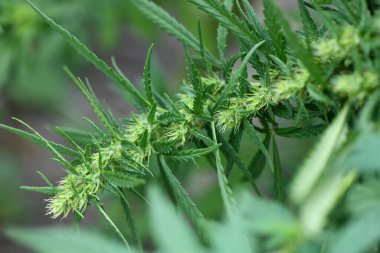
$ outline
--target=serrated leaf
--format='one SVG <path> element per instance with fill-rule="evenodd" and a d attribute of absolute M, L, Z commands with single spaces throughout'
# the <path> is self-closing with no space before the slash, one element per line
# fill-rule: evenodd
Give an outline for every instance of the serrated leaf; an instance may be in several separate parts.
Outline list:
<path fill-rule="evenodd" d="M 228 217 L 231 218 L 236 214 L 236 204 L 231 188 L 230 188 L 228 180 L 225 174 L 225 171 L 221 161 L 220 152 L 219 154 L 219 149 L 215 149 L 215 156 L 216 166 L 218 181 L 219 189 L 220 189 L 223 202 Z M 211 128 L 213 140 L 216 145 L 218 143 L 216 133 L 215 123 L 213 121 L 211 127 Z"/>
<path fill-rule="evenodd" d="M 225 139 L 223 135 L 216 131 L 216 135 L 218 140 L 220 141 L 222 145 L 221 150 L 225 152 L 223 152 L 226 158 L 229 159 L 233 160 L 237 165 L 240 170 L 243 174 L 245 178 L 249 180 L 249 181 L 253 186 L 257 193 L 259 193 L 258 189 L 256 185 L 255 180 L 252 175 L 252 174 L 248 169 L 242 160 L 240 156 L 231 144 Z"/>
<path fill-rule="evenodd" d="M 258 179 L 261 175 L 264 170 L 266 163 L 267 160 L 263 152 L 259 149 L 258 149 L 256 153 L 253 157 L 248 167 L 248 170 L 251 171 L 252 174 L 254 179 Z M 270 143 L 271 139 L 271 134 L 267 134 L 263 142 L 264 147 L 268 150 L 269 148 Z"/>
<path fill-rule="evenodd" d="M 82 43 L 74 36 L 41 11 L 38 7 L 33 4 L 30 0 L 26 0 L 37 13 L 55 30 L 75 49 L 88 61 L 101 71 L 122 88 L 128 92 L 134 100 L 135 103 L 141 107 L 144 108 L 148 103 L 130 81 L 109 66 L 94 53 Z"/>
<path fill-rule="evenodd" d="M 193 87 L 195 92 L 195 96 L 193 102 L 193 112 L 197 115 L 201 114 L 203 112 L 204 102 L 204 94 L 202 81 L 199 73 L 195 66 L 193 61 L 185 45 L 185 52 L 187 64 L 188 76 L 191 83 Z"/>
<path fill-rule="evenodd" d="M 17 121 L 26 127 L 33 132 L 35 136 L 39 138 L 42 143 L 44 143 L 44 147 L 45 147 L 55 155 L 57 161 L 73 173 L 77 174 L 75 167 L 70 164 L 55 147 L 47 140 L 42 136 L 33 128 L 26 123 L 16 118 L 12 118 Z"/>
<path fill-rule="evenodd" d="M 184 212 L 189 218 L 195 226 L 198 232 L 201 236 L 205 236 L 205 222 L 204 218 L 202 214 L 198 209 L 195 204 L 181 184 L 178 180 L 174 175 L 172 171 L 167 164 L 163 156 L 159 156 L 159 167 L 161 172 L 167 180 L 168 186 L 173 194 L 178 204 Z"/>
<path fill-rule="evenodd" d="M 94 95 L 90 89 L 90 88 L 85 86 L 85 85 L 80 79 L 75 77 L 73 73 L 72 73 L 65 65 L 64 70 L 71 79 L 82 93 L 85 97 L 91 106 L 93 110 L 98 117 L 104 125 L 110 132 L 115 134 L 117 137 L 117 135 L 114 128 L 112 123 L 109 120 L 105 112 L 101 106 L 98 100 Z"/>
<path fill-rule="evenodd" d="M 145 0 L 129 0 L 145 17 L 162 29 L 179 40 L 184 42 L 188 46 L 198 52 L 201 52 L 200 46 L 196 37 L 174 18 L 164 10 L 160 7 L 156 5 L 153 1 Z M 205 49 L 205 54 L 208 60 L 209 60 L 216 66 L 220 65 L 219 61 L 211 54 L 209 50 Z"/>
<path fill-rule="evenodd" d="M 147 99 L 151 105 L 151 106 L 155 103 L 152 86 L 151 73 L 151 58 L 153 46 L 153 44 L 152 44 L 149 49 L 148 52 L 146 59 L 146 61 L 144 67 L 144 82 L 145 94 L 147 98 Z"/>
<path fill-rule="evenodd" d="M 300 8 L 300 14 L 304 30 L 309 39 L 311 39 L 311 41 L 316 40 L 318 37 L 318 31 L 317 27 L 310 14 L 310 13 L 306 7 L 304 0 L 298 0 L 299 10 Z"/>
<path fill-rule="evenodd" d="M 257 34 L 259 35 L 260 39 L 264 39 L 266 40 L 268 36 L 263 26 L 260 22 L 258 17 L 250 2 L 247 0 L 242 0 L 242 1 L 244 8 L 244 12 L 243 10 L 240 12 L 244 13 L 245 16 L 250 25 L 254 28 Z"/>
<path fill-rule="evenodd" d="M 118 172 L 110 172 L 106 171 L 104 172 L 103 173 L 103 177 L 111 184 L 117 187 L 126 188 L 128 189 L 136 187 L 145 184 L 145 180 L 141 178 L 138 178 L 134 177 Z"/>
<path fill-rule="evenodd" d="M 187 149 L 175 152 L 172 152 L 168 154 L 164 154 L 167 156 L 173 159 L 180 160 L 185 160 L 185 161 L 194 159 L 210 153 L 219 148 L 222 144 L 217 144 L 206 148 L 192 149 Z"/>
<path fill-rule="evenodd" d="M 58 193 L 58 192 L 57 188 L 51 187 L 39 187 L 25 186 L 21 186 L 20 189 L 30 191 L 37 192 L 45 194 L 54 195 Z"/>
<path fill-rule="evenodd" d="M 290 25 L 284 15 L 279 9 L 273 2 L 273 0 L 267 0 L 264 2 L 270 2 L 273 14 L 281 25 L 284 32 L 284 35 L 290 47 L 306 69 L 307 69 L 313 79 L 314 78 L 318 83 L 324 84 L 323 75 L 321 71 L 320 66 L 314 61 L 314 57 L 309 46 L 305 47 L 301 42 L 296 33 L 292 30 Z"/>
<path fill-rule="evenodd" d="M 226 86 L 223 90 L 218 99 L 215 103 L 211 111 L 216 112 L 223 104 L 227 98 L 234 89 L 240 77 L 244 71 L 251 57 L 256 50 L 262 45 L 263 45 L 264 41 L 262 41 L 258 43 L 252 48 L 250 50 L 245 56 L 240 65 L 238 70 L 234 73 Z"/>
<path fill-rule="evenodd" d="M 100 137 L 100 134 L 94 131 L 88 130 L 82 130 L 69 127 L 60 127 L 58 128 L 64 131 L 66 135 L 70 136 L 74 141 L 80 145 L 84 146 L 88 144 L 92 143 L 94 136 L 95 138 Z M 57 130 L 57 128 L 52 129 L 58 134 L 61 134 L 61 132 Z"/>
<path fill-rule="evenodd" d="M 123 209 L 126 219 L 128 223 L 130 232 L 131 232 L 132 238 L 137 244 L 140 249 L 142 248 L 141 241 L 138 235 L 138 233 L 135 222 L 130 205 L 122 189 L 117 188 L 119 187 L 114 187 L 114 189 L 116 192 L 116 193 L 120 198 Z"/>
<path fill-rule="evenodd" d="M 245 128 L 249 136 L 254 142 L 255 144 L 258 148 L 264 155 L 267 162 L 272 171 L 273 172 L 274 172 L 274 168 L 272 159 L 266 147 L 257 134 L 255 129 L 253 125 L 247 120 L 243 123 L 245 124 Z"/>
<path fill-rule="evenodd" d="M 223 3 L 218 0 L 189 0 L 193 3 L 199 8 L 210 15 L 211 17 L 216 19 L 228 29 L 241 41 L 250 47 L 251 47 L 260 42 L 260 40 L 257 35 L 252 31 L 249 28 L 245 23 L 240 21 L 239 17 L 229 10 Z"/>
<path fill-rule="evenodd" d="M 271 43 L 274 49 L 275 55 L 283 61 L 286 62 L 285 46 L 285 42 L 281 27 L 281 22 L 277 17 L 277 10 L 272 0 L 265 0 L 267 1 L 263 1 L 264 9 L 263 14 L 264 12 L 264 21 L 268 30 L 268 34 L 270 39 L 271 39 Z"/>
<path fill-rule="evenodd" d="M 225 61 L 225 55 L 227 47 L 228 32 L 227 28 L 224 27 L 222 23 L 220 23 L 218 24 L 217 33 L 217 46 L 219 53 L 220 58 L 222 63 L 226 62 Z M 233 7 L 233 0 L 225 0 L 224 3 L 225 6 L 228 10 L 232 11 Z"/>
<path fill-rule="evenodd" d="M 0 128 L 10 132 L 30 141 L 42 147 L 47 148 L 48 148 L 48 146 L 44 140 L 43 140 L 38 136 L 16 128 L 1 124 L 0 123 Z M 49 144 L 60 153 L 66 154 L 70 156 L 75 158 L 79 158 L 80 156 L 79 152 L 76 151 L 72 149 L 59 144 L 54 143 L 49 141 Z"/>
<path fill-rule="evenodd" d="M 326 129 L 327 125 L 323 123 L 322 124 L 312 125 L 307 126 L 303 127 L 296 127 L 276 128 L 274 129 L 277 136 L 278 135 L 283 137 L 294 138 L 307 138 L 314 137 L 319 135 Z"/>
<path fill-rule="evenodd" d="M 284 177 L 282 169 L 281 162 L 277 145 L 277 141 L 276 141 L 275 137 L 273 137 L 272 142 L 273 155 L 274 175 L 274 182 L 273 191 L 276 198 L 280 200 L 284 200 L 285 196 L 284 180 L 283 179 Z"/>

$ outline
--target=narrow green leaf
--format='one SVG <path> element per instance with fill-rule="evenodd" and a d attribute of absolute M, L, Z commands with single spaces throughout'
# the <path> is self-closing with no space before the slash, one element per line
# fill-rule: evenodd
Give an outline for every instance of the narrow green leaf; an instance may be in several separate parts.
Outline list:
<path fill-rule="evenodd" d="M 301 20 L 304 27 L 304 30 L 309 39 L 314 40 L 316 40 L 318 37 L 318 31 L 317 27 L 310 14 L 305 4 L 304 0 L 298 0 L 298 3 L 300 11 Z"/>
<path fill-rule="evenodd" d="M 96 203 L 95 205 L 102 216 L 103 216 L 113 229 L 117 235 L 118 235 L 125 245 L 128 251 L 129 252 L 131 253 L 132 252 L 130 246 L 128 242 L 121 232 L 111 219 L 107 214 L 103 208 L 99 203 Z"/>
<path fill-rule="evenodd" d="M 253 186 L 256 192 L 260 195 L 260 194 L 255 181 L 252 174 L 248 169 L 242 160 L 240 156 L 231 144 L 226 140 L 222 134 L 220 134 L 216 129 L 216 136 L 219 141 L 221 141 L 222 146 L 221 148 L 222 152 L 224 149 L 224 154 L 227 159 L 230 159 L 234 161 L 237 165 L 240 170 L 243 174 L 245 178 L 249 180 L 249 181 Z"/>
<path fill-rule="evenodd" d="M 296 127 L 276 128 L 274 129 L 277 136 L 278 135 L 283 137 L 294 138 L 307 138 L 314 137 L 319 135 L 326 129 L 327 125 L 323 123 L 320 123 L 322 124 L 303 126 L 305 127 Z"/>
<path fill-rule="evenodd" d="M 242 1 L 244 8 L 244 12 L 243 10 L 240 12 L 244 13 L 245 16 L 250 25 L 254 28 L 256 32 L 259 36 L 261 40 L 267 40 L 268 36 L 263 26 L 260 22 L 258 17 L 249 0 L 242 0 Z"/>
<path fill-rule="evenodd" d="M 54 187 L 37 187 L 25 186 L 21 186 L 20 189 L 24 190 L 37 192 L 45 194 L 53 195 L 57 194 L 58 190 Z"/>
<path fill-rule="evenodd" d="M 155 24 L 160 28 L 176 38 L 180 41 L 182 41 L 188 46 L 198 52 L 202 51 L 201 50 L 198 41 L 195 36 L 174 18 L 168 14 L 165 10 L 158 6 L 152 1 L 146 0 L 129 0 L 145 17 Z M 219 66 L 220 64 L 218 60 L 211 54 L 209 50 L 205 49 L 205 55 L 214 65 Z"/>
<path fill-rule="evenodd" d="M 11 127 L 6 125 L 0 124 L 0 128 L 17 135 L 38 145 L 42 147 L 47 148 L 48 147 L 45 141 L 43 140 L 38 136 L 16 128 Z M 70 156 L 75 158 L 79 158 L 80 154 L 76 151 L 72 149 L 59 144 L 54 143 L 49 141 L 49 144 L 60 153 L 66 154 Z"/>
<path fill-rule="evenodd" d="M 245 128 L 249 136 L 254 142 L 255 144 L 264 155 L 270 168 L 271 168 L 272 172 L 274 172 L 274 167 L 273 162 L 267 149 L 262 141 L 257 134 L 257 133 L 254 127 L 247 119 L 244 123 L 245 124 Z"/>
<path fill-rule="evenodd" d="M 42 18 L 55 30 L 75 49 L 88 61 L 101 71 L 130 94 L 133 99 L 135 103 L 144 108 L 148 103 L 142 96 L 129 80 L 113 69 L 109 66 L 75 37 L 49 17 L 45 14 L 36 6 L 29 0 L 26 0 L 34 10 L 39 13 Z"/>
<path fill-rule="evenodd" d="M 54 186 L 48 179 L 44 174 L 38 171 L 37 172 L 48 186 L 52 188 L 54 188 Z"/>
<path fill-rule="evenodd" d="M 252 174 L 254 179 L 258 179 L 261 175 L 264 170 L 266 163 L 267 160 L 263 152 L 262 152 L 259 148 L 253 157 L 248 167 L 248 169 Z M 267 134 L 263 142 L 264 147 L 268 150 L 270 145 L 272 135 L 268 133 Z"/>
<path fill-rule="evenodd" d="M 115 134 L 115 136 L 118 136 L 115 131 L 114 127 L 113 126 L 110 122 L 99 102 L 98 100 L 92 93 L 79 78 L 76 78 L 72 72 L 65 65 L 64 70 L 70 78 L 75 84 L 85 97 L 91 106 L 93 110 L 104 125 L 110 132 Z"/>
<path fill-rule="evenodd" d="M 39 141 L 43 142 L 45 147 L 53 153 L 56 157 L 58 162 L 60 162 L 65 168 L 69 169 L 72 173 L 76 173 L 76 171 L 75 167 L 70 164 L 62 155 L 57 149 L 56 150 L 52 144 L 51 146 L 51 143 L 43 137 L 33 128 L 26 123 L 16 118 L 11 118 L 17 121 L 26 127 L 33 132 L 35 136 L 36 136 L 41 140 Z"/>
<path fill-rule="evenodd" d="M 122 189 L 117 188 L 119 187 L 114 187 L 114 189 L 120 198 L 123 209 L 127 222 L 129 225 L 129 230 L 130 230 L 133 241 L 135 241 L 140 249 L 142 248 L 141 241 L 138 235 L 138 234 L 134 218 L 132 214 L 132 209 L 131 211 L 130 205 Z"/>
<path fill-rule="evenodd" d="M 249 27 L 243 22 L 221 2 L 218 0 L 189 0 L 193 3 L 199 8 L 210 15 L 211 17 L 216 19 L 234 34 L 238 39 L 249 47 L 251 47 L 256 44 L 260 42 L 260 40 L 255 32 L 251 31 Z"/>
<path fill-rule="evenodd" d="M 203 112 L 204 102 L 204 94 L 202 81 L 199 73 L 194 64 L 193 60 L 189 54 L 188 50 L 187 49 L 185 45 L 185 52 L 187 64 L 188 76 L 191 83 L 193 87 L 195 92 L 195 96 L 193 102 L 193 112 L 197 115 L 201 114 Z"/>
<path fill-rule="evenodd" d="M 151 59 L 153 44 L 152 44 L 149 49 L 148 52 L 144 68 L 144 82 L 145 92 L 148 102 L 152 105 L 155 103 L 152 86 L 151 73 Z"/>
<path fill-rule="evenodd" d="M 301 42 L 296 33 L 292 30 L 290 25 L 284 15 L 273 2 L 273 0 L 267 0 L 264 2 L 270 2 L 274 12 L 274 15 L 281 25 L 283 29 L 285 38 L 286 38 L 289 45 L 301 62 L 306 69 L 307 69 L 311 76 L 313 78 L 320 83 L 324 85 L 323 74 L 321 71 L 320 66 L 314 61 L 314 57 L 309 46 L 305 47 Z"/>
<path fill-rule="evenodd" d="M 301 167 L 291 186 L 291 192 L 290 194 L 291 198 L 295 203 L 300 204 L 306 198 L 324 170 L 334 150 L 336 150 L 344 135 L 345 131 L 346 124 L 346 120 L 349 110 L 347 104 L 339 114 L 330 126 L 325 132 L 321 139 L 309 156 L 305 161 Z"/>
<path fill-rule="evenodd" d="M 263 14 L 264 12 L 264 20 L 268 30 L 268 34 L 270 39 L 271 39 L 271 43 L 274 49 L 275 55 L 283 61 L 286 62 L 285 46 L 285 42 L 281 27 L 281 22 L 277 17 L 277 10 L 275 5 L 273 1 L 271 0 L 265 0 L 264 2 L 263 0 L 264 9 Z"/>
<path fill-rule="evenodd" d="M 265 41 L 262 41 L 258 43 L 252 48 L 250 50 L 245 56 L 240 65 L 239 68 L 233 75 L 226 86 L 223 90 L 217 101 L 215 103 L 211 111 L 216 112 L 223 104 L 230 94 L 234 89 L 240 77 L 244 71 L 250 59 L 254 53 L 260 46 L 264 44 Z"/>
<path fill-rule="evenodd" d="M 173 159 L 182 160 L 189 160 L 200 157 L 204 155 L 208 154 L 214 151 L 219 148 L 222 144 L 216 144 L 214 145 L 206 148 L 192 149 L 187 149 L 175 152 L 170 153 L 165 155 Z"/>
<path fill-rule="evenodd" d="M 134 177 L 118 172 L 110 172 L 107 171 L 103 172 L 103 177 L 111 184 L 117 187 L 125 188 L 130 189 L 128 188 L 133 188 L 144 184 L 145 180 L 141 178 L 138 178 Z"/>
<path fill-rule="evenodd" d="M 196 227 L 199 234 L 204 237 L 205 235 L 205 222 L 202 213 L 198 209 L 195 204 L 181 184 L 178 180 L 174 175 L 172 171 L 167 164 L 163 156 L 159 156 L 159 162 L 161 173 L 165 176 L 167 180 L 168 186 L 173 194 L 177 202 L 183 211 L 189 218 Z"/>
<path fill-rule="evenodd" d="M 224 206 L 226 210 L 227 216 L 230 218 L 232 218 L 236 212 L 236 203 L 233 197 L 232 191 L 229 185 L 227 177 L 226 177 L 224 168 L 222 164 L 218 148 L 215 151 L 216 168 L 217 170 L 218 183 L 221 193 Z M 213 140 L 216 146 L 217 140 L 215 124 L 216 123 L 212 122 L 211 128 Z"/>
<path fill-rule="evenodd" d="M 218 24 L 217 33 L 217 47 L 218 49 L 221 62 L 224 63 L 225 61 L 225 55 L 227 47 L 228 32 L 227 28 L 224 27 L 222 23 L 220 23 Z M 233 0 L 224 0 L 224 4 L 227 10 L 232 11 L 233 7 Z"/>
<path fill-rule="evenodd" d="M 284 200 L 285 195 L 284 182 L 284 177 L 282 169 L 281 162 L 277 145 L 277 142 L 274 136 L 272 140 L 273 155 L 274 175 L 274 186 L 273 188 L 275 197 L 280 200 Z"/>

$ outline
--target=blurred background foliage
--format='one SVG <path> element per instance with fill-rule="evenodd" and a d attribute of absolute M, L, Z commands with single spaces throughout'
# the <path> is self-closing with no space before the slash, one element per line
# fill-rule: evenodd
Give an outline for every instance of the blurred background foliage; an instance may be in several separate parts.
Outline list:
<path fill-rule="evenodd" d="M 116 96 L 117 90 L 111 86 L 105 85 L 106 79 L 100 76 L 96 70 L 88 67 L 83 59 L 54 31 L 22 0 L 0 0 L 0 123 L 14 124 L 8 119 L 12 116 L 19 117 L 34 126 L 48 138 L 52 136 L 45 125 L 73 125 L 73 118 L 87 117 L 90 111 L 88 106 L 62 71 L 62 65 L 69 65 L 80 77 L 88 76 L 97 94 L 114 108 L 117 116 L 123 116 L 131 110 L 122 102 L 123 96 Z M 185 72 L 185 63 L 181 44 L 168 37 L 149 21 L 126 0 L 33 0 L 42 10 L 109 62 L 113 55 L 127 76 L 131 78 L 135 85 L 139 85 L 147 48 L 151 42 L 155 44 L 152 66 L 152 79 L 158 92 L 172 93 L 178 85 Z M 0 137 L 0 227 L 17 224 L 37 226 L 54 222 L 44 215 L 44 203 L 42 195 L 20 192 L 19 185 L 35 185 L 42 182 L 34 171 L 40 170 L 50 178 L 60 179 L 62 173 L 56 164 L 47 162 L 49 155 L 45 151 L 14 136 L 9 135 L 2 131 Z M 205 215 L 212 218 L 220 218 L 222 206 L 218 188 L 212 187 L 216 182 L 215 176 L 211 170 L 193 170 L 172 165 L 178 175 Z M 162 7 L 176 17 L 195 34 L 197 34 L 197 22 L 201 22 L 203 39 L 208 48 L 216 52 L 214 40 L 217 24 L 187 1 L 155 0 Z M 282 138 L 281 145 L 300 147 L 303 149 L 288 149 L 281 153 L 285 169 L 296 167 L 301 159 L 307 152 L 310 140 L 289 141 Z M 141 235 L 147 234 L 146 206 L 136 199 L 132 201 Z M 110 215 L 121 228 L 127 228 L 120 206 L 110 198 L 108 204 Z M 84 224 L 88 226 L 101 226 L 102 230 L 113 235 L 107 224 L 90 211 Z M 12 243 L 0 235 L 0 252 L 27 252 Z M 264 175 L 260 181 L 263 189 L 270 186 L 271 175 Z M 248 147 L 248 143 L 242 143 L 242 150 L 246 150 L 247 156 L 255 151 Z M 199 163 L 200 168 L 210 166 L 204 161 Z M 231 181 L 243 180 L 231 174 Z M 293 1 L 281 1 L 287 3 Z M 128 233 L 128 229 L 122 232 Z"/>

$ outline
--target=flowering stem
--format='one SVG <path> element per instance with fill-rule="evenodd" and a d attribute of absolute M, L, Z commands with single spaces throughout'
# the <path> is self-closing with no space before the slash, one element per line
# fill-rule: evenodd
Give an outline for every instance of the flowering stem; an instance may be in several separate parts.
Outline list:
<path fill-rule="evenodd" d="M 104 217 L 112 227 L 114 230 L 119 236 L 126 246 L 129 252 L 131 252 L 131 249 L 129 244 L 121 232 L 117 227 L 106 213 L 99 203 L 96 203 L 96 207 L 97 207 L 99 211 Z"/>

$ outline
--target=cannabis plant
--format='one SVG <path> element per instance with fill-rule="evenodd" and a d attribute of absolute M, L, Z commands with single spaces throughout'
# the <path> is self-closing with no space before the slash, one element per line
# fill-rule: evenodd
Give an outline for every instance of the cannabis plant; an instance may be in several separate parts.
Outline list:
<path fill-rule="evenodd" d="M 91 63 L 127 92 L 136 110 L 130 117 L 120 120 L 115 119 L 107 106 L 101 104 L 92 90 L 88 80 L 77 78 L 67 67 L 63 68 L 87 99 L 104 126 L 99 126 L 91 120 L 86 119 L 93 128 L 93 132 L 78 135 L 77 131 L 57 128 L 57 132 L 67 139 L 70 146 L 63 146 L 45 139 L 29 125 L 18 119 L 30 132 L 1 125 L 5 129 L 15 133 L 49 149 L 68 173 L 56 186 L 41 174 L 47 186 L 21 188 L 52 195 L 47 200 L 47 214 L 55 218 L 64 218 L 72 213 L 77 224 L 85 217 L 89 206 L 94 205 L 110 224 L 125 245 L 127 252 L 142 252 L 143 248 L 131 213 L 129 194 L 141 194 L 137 189 L 160 177 L 166 192 L 191 225 L 187 224 L 157 187 L 149 187 L 150 218 L 152 226 L 152 236 L 159 252 L 177 253 L 182 252 L 323 252 L 340 253 L 379 252 L 380 230 L 379 132 L 380 102 L 379 76 L 380 58 L 380 18 L 378 1 L 365 0 L 298 1 L 302 30 L 296 31 L 273 0 L 263 0 L 264 23 L 260 21 L 249 1 L 190 0 L 191 2 L 219 23 L 216 41 L 218 55 L 213 54 L 203 43 L 200 23 L 197 38 L 160 7 L 148 0 L 131 0 L 133 4 L 151 21 L 183 43 L 188 73 L 178 93 L 172 97 L 156 92 L 150 76 L 150 60 L 153 47 L 149 49 L 144 70 L 144 88 L 140 91 L 123 74 L 114 60 L 112 67 L 100 59 L 76 38 L 32 4 L 41 17 Z M 215 171 L 226 217 L 220 222 L 212 222 L 203 215 L 177 178 L 173 164 L 198 163 L 204 157 Z M 83 232 L 82 240 L 63 229 L 54 229 L 48 232 L 10 229 L 8 234 L 39 252 L 120 252 L 124 250 L 119 244 L 101 239 L 95 234 Z M 317 144 L 298 170 L 287 171 L 292 175 L 290 183 L 284 178 L 278 146 L 278 136 L 290 138 L 304 138 L 320 136 Z M 102 197 L 102 192 L 108 192 L 121 199 L 131 231 L 131 238 L 126 238 L 107 214 Z M 233 170 L 252 187 L 239 194 L 234 194 L 229 176 Z M 270 193 L 262 191 L 256 183 L 266 167 L 273 174 L 273 187 Z M 241 156 L 240 144 L 243 138 L 248 138 L 257 151 L 248 161 Z M 240 51 L 231 57 L 226 55 L 228 33 L 239 42 Z M 69 241 L 74 248 L 61 248 L 56 246 Z M 52 235 L 54 246 L 46 238 L 47 232 Z"/>

